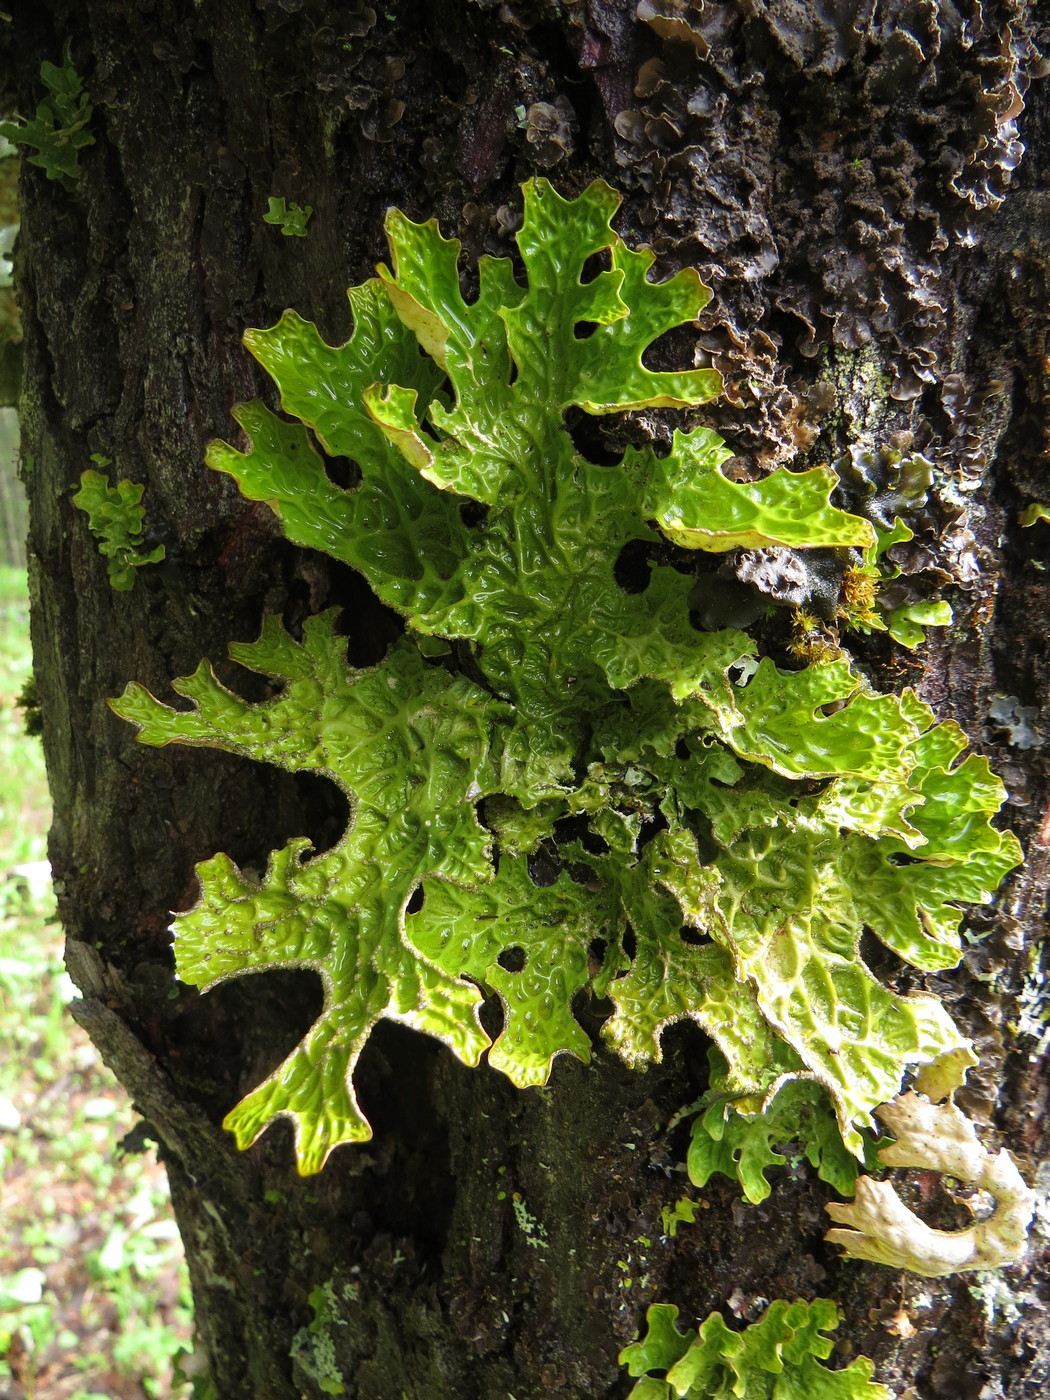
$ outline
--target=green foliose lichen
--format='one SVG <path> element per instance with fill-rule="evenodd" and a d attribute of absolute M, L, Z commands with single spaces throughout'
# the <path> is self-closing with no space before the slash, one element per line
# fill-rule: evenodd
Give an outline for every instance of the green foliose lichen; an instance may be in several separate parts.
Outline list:
<path fill-rule="evenodd" d="M 313 211 L 311 206 L 301 206 L 296 202 L 287 203 L 285 198 L 271 196 L 268 200 L 267 210 L 263 215 L 263 221 L 280 227 L 282 235 L 290 237 L 307 237 L 307 225 Z"/>
<path fill-rule="evenodd" d="M 648 1308 L 646 1336 L 624 1349 L 619 1358 L 632 1377 L 640 1377 L 628 1400 L 792 1400 L 893 1400 L 887 1388 L 871 1380 L 874 1366 L 862 1356 L 842 1370 L 830 1370 L 821 1363 L 832 1354 L 833 1342 L 824 1334 L 835 1329 L 841 1320 L 834 1302 L 818 1298 L 811 1303 L 778 1300 L 770 1304 L 759 1320 L 740 1332 L 729 1329 L 720 1313 L 711 1313 L 699 1329 L 681 1333 L 676 1326 L 678 1307 L 660 1304 Z"/>
<path fill-rule="evenodd" d="M 813 1080 L 789 1077 L 772 1089 L 758 1113 L 741 1112 L 737 1102 L 724 1088 L 724 1066 L 717 1051 L 712 1051 L 711 1087 L 689 1111 L 693 1116 L 686 1171 L 694 1185 L 703 1188 L 716 1172 L 739 1182 L 746 1200 L 758 1204 L 767 1198 L 772 1188 L 766 1172 L 787 1165 L 790 1157 L 777 1149 L 791 1146 L 814 1167 L 819 1177 L 843 1195 L 852 1195 L 859 1170 L 878 1166 L 877 1150 L 883 1141 L 867 1130 L 863 1134 L 863 1162 L 845 1148 L 826 1090 Z"/>
<path fill-rule="evenodd" d="M 115 488 L 110 486 L 107 477 L 97 470 L 89 469 L 81 474 L 79 491 L 73 496 L 73 504 L 88 515 L 88 527 L 98 541 L 99 552 L 108 560 L 109 583 L 117 591 L 130 591 L 134 586 L 138 569 L 148 564 L 159 562 L 165 558 L 165 545 L 159 545 L 147 552 L 143 551 L 143 525 L 145 509 L 141 504 L 145 486 L 126 480 L 119 480 Z M 96 454 L 91 458 L 97 465 L 108 468 L 111 464 L 109 458 Z"/>
<path fill-rule="evenodd" d="M 953 723 L 940 724 L 915 695 L 877 695 L 844 657 L 796 671 L 781 670 L 740 630 L 700 631 L 691 624 L 689 550 L 723 551 L 742 545 L 874 549 L 872 524 L 829 503 L 837 479 L 824 468 L 736 484 L 720 471 L 729 449 L 702 425 L 677 430 L 667 455 L 631 447 L 616 468 L 590 462 L 565 427 L 567 409 L 597 415 L 653 406 L 693 409 L 721 389 L 713 370 L 653 371 L 643 357 L 659 335 L 696 318 L 710 295 L 692 270 L 651 282 L 652 253 L 630 250 L 610 226 L 619 198 L 600 181 L 570 201 L 539 179 L 526 184 L 519 281 L 509 260 L 482 258 L 476 299 L 463 298 L 457 243 L 393 210 L 386 221 L 393 267 L 350 292 L 354 334 L 334 348 L 293 311 L 245 342 L 278 384 L 285 417 L 254 401 L 233 410 L 251 445 L 211 444 L 206 461 L 276 513 L 289 539 L 351 564 L 406 621 L 407 633 L 375 669 L 350 668 L 332 613 L 311 620 L 296 641 L 271 617 L 256 644 L 231 647 L 231 656 L 282 684 L 276 698 L 250 705 L 220 685 L 206 665 L 175 687 L 194 707 L 174 712 L 134 684 L 114 706 L 149 744 L 190 743 L 327 775 L 349 794 L 353 818 L 340 844 L 314 859 L 304 838 L 275 853 L 260 883 L 220 855 L 200 866 L 201 900 L 174 921 L 178 974 L 203 989 L 265 967 L 313 967 L 325 983 L 325 1009 L 302 1043 L 226 1120 L 243 1147 L 279 1115 L 293 1120 L 300 1170 L 318 1171 L 334 1146 L 371 1135 L 353 1094 L 353 1066 L 376 1020 L 390 1018 L 433 1034 L 469 1065 L 484 1054 L 519 1086 L 543 1084 L 558 1053 L 589 1059 L 592 1047 L 572 1008 L 582 992 L 610 999 L 604 1040 L 631 1066 L 659 1059 L 663 1028 L 689 1016 L 713 1038 L 725 1064 L 719 1087 L 737 1113 L 754 1114 L 780 1075 L 822 1085 L 847 1148 L 861 1155 L 872 1109 L 897 1093 L 906 1068 L 967 1055 L 967 1042 L 934 997 L 896 994 L 877 982 L 857 950 L 866 927 L 915 968 L 938 971 L 957 962 L 962 903 L 985 900 L 1020 856 L 1015 839 L 989 825 L 1004 791 Z M 655 564 L 641 592 L 620 586 L 615 564 L 627 547 L 681 545 L 678 566 Z M 346 491 L 331 482 L 316 447 L 356 462 L 361 481 Z M 505 1026 L 493 1045 L 477 1015 L 485 994 L 502 999 Z M 452 658 L 467 651 L 474 680 L 456 672 Z"/>
<path fill-rule="evenodd" d="M 36 153 L 23 156 L 28 163 L 42 168 L 49 179 L 56 180 L 71 191 L 80 175 L 79 151 L 95 142 L 95 138 L 87 128 L 93 113 L 93 106 L 72 63 L 67 45 L 61 68 L 47 61 L 41 65 L 40 76 L 49 93 L 48 97 L 37 106 L 34 118 L 26 120 L 9 120 L 0 122 L 0 135 L 12 143 L 32 148 Z"/>

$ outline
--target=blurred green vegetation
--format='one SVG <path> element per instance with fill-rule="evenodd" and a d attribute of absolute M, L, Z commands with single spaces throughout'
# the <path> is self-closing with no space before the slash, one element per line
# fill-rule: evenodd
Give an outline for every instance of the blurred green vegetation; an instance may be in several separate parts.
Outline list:
<path fill-rule="evenodd" d="M 20 164 L 15 146 L 5 138 L 0 137 L 0 405 L 16 407 L 20 387 L 22 359 L 22 330 L 13 285 L 13 251 L 19 227 L 18 186 Z"/>
<path fill-rule="evenodd" d="M 26 735 L 18 698 L 31 674 L 25 571 L 0 566 L 0 1179 L 0 1395 L 18 1400 L 179 1400 L 192 1394 L 189 1383 L 173 1379 L 175 1357 L 189 1345 L 192 1328 L 187 1277 L 163 1170 L 151 1153 L 121 1154 L 119 1142 L 137 1121 L 128 1099 L 66 1010 L 76 992 L 64 971 L 46 858 L 46 833 L 51 814 L 40 740 Z"/>

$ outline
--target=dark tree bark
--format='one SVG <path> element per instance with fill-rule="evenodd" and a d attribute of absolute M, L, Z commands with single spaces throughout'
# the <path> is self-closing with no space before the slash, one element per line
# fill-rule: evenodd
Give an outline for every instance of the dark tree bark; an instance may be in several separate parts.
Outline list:
<path fill-rule="evenodd" d="M 320 1178 L 298 1179 L 284 1126 L 241 1155 L 217 1124 L 296 1042 L 321 1004 L 313 977 L 269 972 L 200 996 L 173 982 L 168 914 L 195 899 L 194 863 L 222 849 L 250 869 L 292 834 L 331 844 L 347 815 L 333 789 L 206 751 L 141 749 L 104 703 L 134 677 L 161 695 L 205 655 L 232 684 L 227 641 L 254 639 L 265 612 L 295 623 L 331 604 L 344 606 L 352 661 L 375 662 L 400 626 L 350 571 L 285 543 L 269 513 L 201 464 L 208 439 L 229 433 L 232 402 L 268 390 L 239 338 L 292 305 L 338 343 L 350 327 L 344 292 L 383 256 L 382 217 L 392 203 L 462 238 L 469 269 L 482 251 L 508 254 L 522 179 L 543 171 L 567 194 L 601 175 L 627 194 L 620 227 L 630 242 L 654 246 L 662 273 L 695 264 L 716 293 L 702 323 L 667 349 L 679 364 L 710 356 L 728 385 L 708 415 L 750 470 L 912 443 L 935 461 L 939 479 L 899 584 L 904 601 L 943 589 L 957 620 L 913 654 L 878 636 L 858 643 L 863 665 L 884 689 L 909 683 L 992 757 L 1011 792 L 1006 818 L 1026 843 L 1030 862 L 970 924 L 975 939 L 958 971 L 930 980 L 983 1054 L 961 1100 L 991 1141 L 1008 1143 L 1031 1179 L 1047 1147 L 1042 953 L 1050 784 L 1035 708 L 1047 703 L 1048 528 L 1019 529 L 1018 507 L 1046 497 L 1050 107 L 1039 54 L 1047 13 L 1023 0 L 870 0 L 815 6 L 780 0 L 435 0 L 83 0 L 19 0 L 1 30 L 11 102 L 32 113 L 41 63 L 69 49 L 96 108 L 74 190 L 24 167 L 18 273 L 26 342 L 22 422 L 39 698 L 56 814 L 50 849 L 84 1023 L 157 1135 L 188 1254 L 202 1344 L 221 1400 L 319 1397 L 327 1344 L 347 1394 L 366 1400 L 488 1400 L 623 1396 L 631 1386 L 615 1361 L 651 1301 L 676 1301 L 688 1317 L 729 1305 L 751 1318 L 764 1298 L 833 1296 L 845 1311 L 844 1346 L 876 1358 L 879 1379 L 921 1400 L 1037 1397 L 1050 1385 L 1045 1235 L 1036 1233 L 1027 1264 L 997 1276 L 928 1282 L 841 1260 L 823 1243 L 825 1188 L 805 1171 L 784 1172 L 764 1206 L 746 1207 L 721 1177 L 706 1190 L 702 1224 L 662 1240 L 659 1213 L 682 1193 L 683 1130 L 665 1126 L 704 1087 L 705 1040 L 689 1023 L 666 1036 L 664 1063 L 635 1075 L 599 1051 L 590 1068 L 561 1057 L 546 1090 L 518 1092 L 489 1069 L 465 1070 L 441 1047 L 387 1024 L 372 1038 L 357 1080 L 376 1138 L 338 1151 Z M 168 557 L 118 594 L 69 496 L 94 452 L 146 487 L 147 526 Z M 271 194 L 314 206 L 307 238 L 286 238 L 261 219 Z M 547 1249 L 531 1247 L 511 1209 L 516 1192 L 547 1233 Z M 327 1285 L 326 1323 L 311 1333 L 310 1293 Z"/>

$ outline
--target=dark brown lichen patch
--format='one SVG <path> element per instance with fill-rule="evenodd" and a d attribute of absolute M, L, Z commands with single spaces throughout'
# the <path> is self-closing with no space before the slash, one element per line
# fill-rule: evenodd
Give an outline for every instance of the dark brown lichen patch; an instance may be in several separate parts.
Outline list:
<path fill-rule="evenodd" d="M 575 144 L 575 115 L 571 104 L 564 96 L 558 96 L 553 102 L 545 101 L 536 102 L 529 106 L 524 115 L 523 123 L 532 158 L 538 167 L 548 169 L 572 154 Z"/>
<path fill-rule="evenodd" d="M 979 3 L 964 24 L 948 7 L 896 3 L 835 6 L 711 4 L 685 0 L 644 0 L 639 15 L 658 51 L 638 69 L 632 101 L 615 118 L 616 162 L 640 199 L 638 218 L 660 253 L 699 265 L 717 293 L 700 324 L 710 351 L 748 412 L 755 449 L 787 458 L 792 450 L 785 424 L 798 407 L 775 364 L 781 349 L 815 358 L 830 346 L 854 352 L 877 342 L 892 370 L 891 397 L 904 407 L 944 373 L 959 262 L 978 225 L 999 207 L 1023 153 L 1017 125 L 1036 55 L 1022 5 Z"/>
<path fill-rule="evenodd" d="M 832 622 L 838 611 L 844 576 L 848 572 L 847 559 L 855 551 L 809 550 L 793 550 L 782 546 L 761 549 L 741 550 L 731 557 L 729 564 L 738 579 L 775 603 L 803 609 L 826 622 Z"/>
<path fill-rule="evenodd" d="M 854 443 L 835 463 L 834 469 L 840 481 L 839 491 L 845 502 L 844 508 L 868 518 L 879 530 L 890 530 L 898 517 L 911 519 L 926 503 L 934 475 L 932 462 L 920 453 L 906 453 L 891 447 L 874 449 Z"/>

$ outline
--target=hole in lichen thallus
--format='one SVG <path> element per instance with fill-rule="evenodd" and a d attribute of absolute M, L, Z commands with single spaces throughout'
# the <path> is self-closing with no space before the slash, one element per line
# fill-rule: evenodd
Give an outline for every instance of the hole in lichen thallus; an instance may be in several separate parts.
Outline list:
<path fill-rule="evenodd" d="M 642 364 L 646 369 L 659 371 L 676 370 L 693 367 L 696 344 L 695 332 L 684 327 L 676 327 L 666 331 L 649 344 L 642 354 Z"/>
<path fill-rule="evenodd" d="M 695 947 L 705 946 L 714 941 L 697 929 L 687 926 L 682 926 L 679 931 L 679 935 L 682 943 L 688 946 Z"/>
<path fill-rule="evenodd" d="M 611 270 L 611 254 L 609 248 L 603 248 L 592 254 L 585 261 L 579 278 L 581 285 L 586 285 L 594 281 L 602 272 Z"/>
<path fill-rule="evenodd" d="M 469 499 L 461 503 L 459 510 L 462 522 L 468 528 L 476 528 L 483 525 L 489 513 L 490 508 L 487 504 Z"/>
<path fill-rule="evenodd" d="M 656 811 L 653 815 L 642 822 L 639 832 L 637 845 L 640 849 L 650 842 L 654 836 L 667 829 L 669 824 L 665 815 L 660 811 Z"/>
<path fill-rule="evenodd" d="M 641 594 L 648 588 L 652 577 L 652 561 L 650 557 L 653 546 L 648 542 L 636 539 L 627 542 L 619 552 L 613 567 L 614 578 L 619 587 L 629 594 Z"/>
<path fill-rule="evenodd" d="M 866 926 L 862 931 L 857 950 L 861 961 L 880 981 L 891 984 L 897 991 L 906 992 L 915 979 L 915 972 L 906 961 L 879 939 L 871 929 Z"/>
<path fill-rule="evenodd" d="M 563 427 L 570 437 L 576 450 L 586 461 L 598 466 L 618 466 L 623 460 L 625 447 L 616 445 L 610 436 L 616 427 L 605 420 L 575 407 L 569 407 L 563 415 Z"/>
<path fill-rule="evenodd" d="M 526 952 L 519 944 L 500 951 L 497 960 L 498 964 L 505 970 L 512 973 L 518 973 L 524 970 L 526 963 Z"/>
<path fill-rule="evenodd" d="M 419 884 L 412 892 L 407 902 L 405 909 L 406 915 L 411 915 L 419 913 L 423 908 L 425 900 L 425 893 L 423 885 Z"/>
<path fill-rule="evenodd" d="M 347 456 L 330 456 L 322 452 L 321 457 L 326 475 L 332 484 L 343 490 L 352 490 L 359 486 L 362 476 L 359 466 Z"/>
<path fill-rule="evenodd" d="M 692 833 L 696 843 L 698 859 L 701 865 L 710 865 L 716 863 L 722 853 L 722 848 L 714 838 L 712 822 L 705 812 L 689 806 L 686 810 L 689 828 Z"/>
<path fill-rule="evenodd" d="M 846 707 L 848 699 L 836 699 L 817 707 L 815 715 L 825 718 L 829 718 Z"/>
<path fill-rule="evenodd" d="M 606 855 L 609 851 L 608 843 L 597 833 L 592 830 L 585 816 L 573 816 L 560 819 L 554 824 L 554 837 L 559 846 L 571 843 L 578 843 L 589 854 L 597 856 Z"/>
<path fill-rule="evenodd" d="M 527 857 L 527 866 L 529 877 L 534 885 L 543 888 L 554 885 L 559 877 L 562 867 L 561 862 L 555 854 L 542 845 Z"/>
<path fill-rule="evenodd" d="M 617 972 L 614 980 L 618 980 L 626 975 L 637 954 L 637 938 L 633 928 L 629 923 L 625 926 L 621 941 L 621 947 L 629 966 Z"/>

